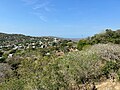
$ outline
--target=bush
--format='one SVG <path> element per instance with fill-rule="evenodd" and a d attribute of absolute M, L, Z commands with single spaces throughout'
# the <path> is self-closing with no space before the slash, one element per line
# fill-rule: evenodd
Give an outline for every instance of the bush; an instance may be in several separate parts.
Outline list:
<path fill-rule="evenodd" d="M 50 60 L 50 58 L 48 59 L 49 58 L 38 59 L 34 61 L 35 60 L 31 60 L 30 58 L 25 60 L 24 60 L 18 70 L 18 74 L 19 73 L 21 78 L 22 78 L 26 81 L 28 82 L 26 82 L 27 86 L 26 84 L 27 87 L 25 88 L 30 87 L 33 89 L 31 90 L 35 89 L 42 90 L 55 90 L 60 89 L 66 87 L 67 87 L 66 82 L 63 81 L 65 81 L 64 79 L 64 75 L 63 77 L 62 73 L 59 72 L 60 68 L 58 65 L 59 63 L 59 61 L 51 58 Z"/>
<path fill-rule="evenodd" d="M 3 57 L 1 56 L 5 53 L 1 51 L 0 51 L 0 57 Z"/>
<path fill-rule="evenodd" d="M 105 61 L 109 61 L 120 62 L 120 46 L 116 44 L 95 44 L 97 45 L 93 45 L 90 49 L 87 49 L 92 52 L 94 52 L 98 55 L 97 56 L 101 57 L 101 59 Z"/>
<path fill-rule="evenodd" d="M 117 73 L 118 77 L 119 82 L 120 80 L 120 67 Z"/>
<path fill-rule="evenodd" d="M 102 70 L 104 76 L 105 75 L 108 79 L 109 77 L 109 75 L 114 72 L 115 73 L 118 71 L 119 67 L 117 63 L 111 61 L 107 61 Z"/>
<path fill-rule="evenodd" d="M 100 78 L 106 75 L 106 77 L 113 73 L 117 74 L 120 79 L 120 72 L 119 74 L 120 68 L 120 47 L 119 45 L 109 44 L 97 44 L 99 45 L 94 45 L 81 51 L 69 53 L 64 56 L 56 58 L 50 57 L 43 57 L 38 53 L 34 51 L 32 53 L 32 51 L 21 56 L 24 58 L 20 58 L 21 63 L 16 71 L 18 76 L 17 78 L 10 79 L 4 83 L 3 82 L 3 86 L 10 87 L 11 89 L 15 89 L 20 90 L 20 89 L 27 90 L 70 90 L 74 88 L 72 87 L 76 87 L 80 89 L 80 84 L 84 84 L 89 83 L 100 80 Z"/>
<path fill-rule="evenodd" d="M 112 75 L 110 74 L 113 73 L 117 74 L 117 73 L 120 68 L 120 46 L 119 45 L 111 44 L 96 44 L 98 45 L 93 45 L 89 50 L 88 48 L 89 51 L 94 52 L 98 55 L 97 56 L 101 58 L 102 66 L 103 66 L 101 70 L 104 76 L 105 74 L 106 78 L 110 78 L 108 77 Z M 114 78 L 117 78 L 115 75 Z"/>
<path fill-rule="evenodd" d="M 11 68 L 8 64 L 2 63 L 0 63 L 0 82 L 3 82 L 5 78 L 8 78 L 12 76 L 12 72 Z"/>
<path fill-rule="evenodd" d="M 69 84 L 72 83 L 70 84 L 75 84 L 77 85 L 88 82 L 92 80 L 94 80 L 94 78 L 95 78 L 101 73 L 100 70 L 100 62 L 99 57 L 96 57 L 98 56 L 94 53 L 87 52 L 83 51 L 79 52 L 77 52 L 71 53 L 66 56 L 61 60 L 64 63 L 61 63 L 63 72 L 64 75 L 69 82 Z"/>
<path fill-rule="evenodd" d="M 88 45 L 87 39 L 83 39 L 79 41 L 77 45 L 77 49 L 80 50 L 82 50 L 84 46 Z"/>
<path fill-rule="evenodd" d="M 6 82 L 3 83 L 0 85 L 0 90 L 26 90 L 24 89 L 25 84 L 24 81 L 22 79 L 13 78 L 6 80 Z M 27 89 L 26 89 L 27 90 Z"/>
<path fill-rule="evenodd" d="M 0 58 L 0 63 L 4 63 L 6 59 L 3 57 Z"/>

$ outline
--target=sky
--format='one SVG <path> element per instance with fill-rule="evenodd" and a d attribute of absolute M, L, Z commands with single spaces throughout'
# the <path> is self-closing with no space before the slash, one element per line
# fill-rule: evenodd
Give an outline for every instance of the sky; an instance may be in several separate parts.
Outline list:
<path fill-rule="evenodd" d="M 115 30 L 120 29 L 120 0 L 0 0 L 0 32 L 7 33 L 23 34 L 33 36 L 54 36 L 68 38 L 81 38 L 91 36 L 97 33 L 103 32 L 106 29 L 111 29 Z"/>

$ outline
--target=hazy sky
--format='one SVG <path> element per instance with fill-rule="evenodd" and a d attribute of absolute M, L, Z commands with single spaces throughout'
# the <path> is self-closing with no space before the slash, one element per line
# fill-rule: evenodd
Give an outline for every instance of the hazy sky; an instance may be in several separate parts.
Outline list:
<path fill-rule="evenodd" d="M 72 38 L 79 38 L 93 35 L 93 34 L 101 32 L 105 29 L 108 28 L 115 29 L 119 29 L 120 27 L 120 0 L 0 0 L 0 32 L 11 33 L 21 33 L 26 35 L 39 36 L 54 36 Z"/>

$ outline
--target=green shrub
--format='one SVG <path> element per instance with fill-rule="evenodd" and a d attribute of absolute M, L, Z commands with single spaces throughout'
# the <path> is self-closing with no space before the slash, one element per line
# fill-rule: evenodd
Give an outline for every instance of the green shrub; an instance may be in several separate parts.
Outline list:
<path fill-rule="evenodd" d="M 83 39 L 79 41 L 77 45 L 77 49 L 80 50 L 82 50 L 84 46 L 88 45 L 87 39 Z"/>
<path fill-rule="evenodd" d="M 77 52 L 71 53 L 64 57 L 62 61 L 63 62 L 65 62 L 60 64 L 64 66 L 62 67 L 65 77 L 68 77 L 65 79 L 68 79 L 69 83 L 75 82 L 74 83 L 74 84 L 78 84 L 79 85 L 81 83 L 85 83 L 90 81 L 97 77 L 101 72 L 100 71 L 100 66 L 101 68 L 100 63 L 99 57 L 96 57 L 98 56 L 94 53 L 87 52 L 85 51 L 80 51 L 82 52 Z"/>
<path fill-rule="evenodd" d="M 99 45 L 94 45 L 81 51 L 69 53 L 62 57 L 55 58 L 51 57 L 42 57 L 42 55 L 40 55 L 40 52 L 32 51 L 31 51 L 28 53 L 20 55 L 19 57 L 21 56 L 23 57 L 18 59 L 21 61 L 21 62 L 16 70 L 18 75 L 17 78 L 13 78 L 13 80 L 8 78 L 10 80 L 3 83 L 2 82 L 2 86 L 10 87 L 11 89 L 12 90 L 21 90 L 19 89 L 28 90 L 71 90 L 74 86 L 79 88 L 79 85 L 89 83 L 100 80 L 100 79 L 103 75 L 107 75 L 108 76 L 112 73 L 116 73 L 120 79 L 120 63 L 120 47 L 119 45 L 109 44 L 97 44 Z M 17 59 L 17 56 L 13 56 L 16 57 Z"/>
<path fill-rule="evenodd" d="M 0 51 L 0 57 L 3 57 L 1 56 L 5 53 L 1 51 Z"/>
<path fill-rule="evenodd" d="M 3 57 L 0 58 L 0 63 L 4 63 L 6 59 Z"/>
<path fill-rule="evenodd" d="M 5 81 L 7 82 L 5 82 L 0 85 L 0 90 L 26 90 L 24 88 L 25 84 L 23 80 L 22 79 L 12 78 L 7 80 Z"/>
<path fill-rule="evenodd" d="M 117 73 L 118 77 L 119 82 L 120 80 L 120 67 Z"/>
<path fill-rule="evenodd" d="M 115 72 L 117 72 L 119 68 L 117 64 L 117 63 L 111 61 L 107 61 L 102 70 L 103 74 L 107 76 L 106 77 L 108 77 L 108 75 L 112 73 L 113 72 L 117 73 Z"/>

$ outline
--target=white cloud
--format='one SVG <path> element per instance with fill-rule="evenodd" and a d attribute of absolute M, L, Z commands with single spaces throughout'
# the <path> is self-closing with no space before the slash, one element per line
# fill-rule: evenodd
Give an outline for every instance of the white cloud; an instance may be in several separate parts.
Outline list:
<path fill-rule="evenodd" d="M 33 9 L 37 10 L 35 9 L 42 9 L 48 7 L 49 3 L 50 2 L 42 2 L 44 3 L 39 3 L 34 5 L 33 8 Z"/>
<path fill-rule="evenodd" d="M 51 5 L 50 0 L 49 1 L 47 0 L 21 0 L 23 1 L 25 5 L 29 5 L 33 11 L 32 14 L 33 14 L 39 17 L 40 19 L 41 20 L 45 22 L 47 22 L 47 19 L 45 18 L 47 18 L 46 15 L 47 13 L 48 15 L 50 11 L 51 12 L 53 9 Z"/>
<path fill-rule="evenodd" d="M 40 0 L 21 0 L 27 5 L 32 5 L 38 2 Z"/>
<path fill-rule="evenodd" d="M 37 16 L 37 18 L 38 16 L 40 20 L 44 22 L 47 22 L 47 17 L 44 16 L 40 13 L 32 12 L 34 13 L 30 13 Z"/>
<path fill-rule="evenodd" d="M 40 15 L 39 17 L 42 21 L 47 22 L 47 20 L 45 16 Z"/>

